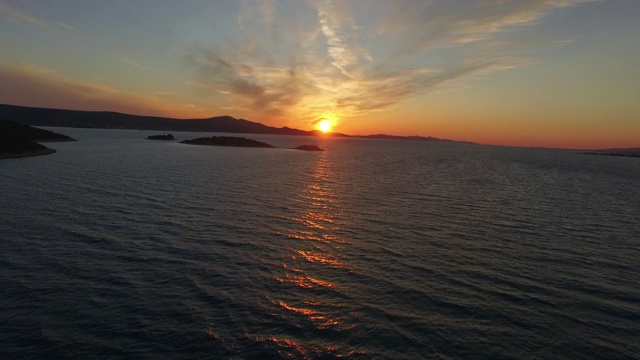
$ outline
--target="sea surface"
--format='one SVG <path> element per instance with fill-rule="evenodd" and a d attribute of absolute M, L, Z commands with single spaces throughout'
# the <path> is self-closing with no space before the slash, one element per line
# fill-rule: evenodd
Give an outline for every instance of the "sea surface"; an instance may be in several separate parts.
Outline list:
<path fill-rule="evenodd" d="M 585 155 L 578 151 L 500 147 L 453 143 L 250 135 L 241 135 L 280 147 L 276 149 L 209 147 L 145 140 L 150 131 L 51 128 L 80 141 L 46 144 L 58 153 L 40 157 L 0 160 L 0 359 L 636 359 L 640 358 L 640 159 Z M 320 145 L 326 152 L 306 152 L 286 149 L 303 144 Z M 212 134 L 173 132 L 180 141 Z"/>

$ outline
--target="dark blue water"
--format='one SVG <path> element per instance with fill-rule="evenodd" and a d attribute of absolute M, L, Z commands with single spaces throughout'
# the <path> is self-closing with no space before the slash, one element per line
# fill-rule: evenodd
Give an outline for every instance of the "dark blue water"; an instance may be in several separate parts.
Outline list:
<path fill-rule="evenodd" d="M 0 160 L 0 359 L 106 358 L 111 359 L 336 359 L 449 359 L 472 358 L 503 359 L 632 359 L 640 357 L 640 163 L 637 159 L 585 155 L 570 151 L 506 148 L 473 145 L 351 139 L 318 139 L 257 135 L 249 137 L 284 148 L 313 143 L 328 150 L 321 153 L 290 150 L 206 147 L 143 140 L 153 132 L 68 129 L 55 129 L 81 141 L 49 144 L 57 154 L 30 158 Z M 204 135 L 174 133 L 181 140 Z"/>

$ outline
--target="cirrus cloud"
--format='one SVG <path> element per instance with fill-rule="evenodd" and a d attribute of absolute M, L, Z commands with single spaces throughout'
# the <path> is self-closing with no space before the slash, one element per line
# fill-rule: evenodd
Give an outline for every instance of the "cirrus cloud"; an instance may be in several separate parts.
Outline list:
<path fill-rule="evenodd" d="M 473 79 L 490 73 L 523 66 L 532 62 L 531 50 L 557 44 L 558 39 L 523 46 L 518 40 L 524 30 L 532 29 L 543 17 L 556 9 L 575 5 L 588 0 L 501 1 L 437 1 L 421 2 L 411 0 L 389 2 L 309 1 L 305 12 L 292 16 L 276 3 L 268 2 L 257 8 L 263 11 L 243 11 L 239 17 L 243 36 L 230 40 L 225 46 L 191 46 L 185 58 L 197 71 L 197 87 L 226 95 L 231 109 L 282 121 L 288 117 L 303 118 L 313 123 L 321 119 L 324 113 L 332 112 L 343 118 L 356 117 L 375 111 L 387 110 L 418 96 L 467 84 Z M 288 39 L 289 46 L 273 43 L 274 39 Z M 312 20 L 305 23 L 295 20 L 299 17 Z M 277 34 L 268 39 L 263 33 Z"/>
<path fill-rule="evenodd" d="M 175 102 L 170 100 L 172 94 L 145 94 L 122 91 L 114 88 L 65 76 L 47 68 L 33 65 L 25 65 L 17 67 L 0 67 L 0 97 L 6 104 L 18 104 L 26 106 L 61 108 L 81 110 L 100 111 L 108 110 L 140 115 L 192 117 L 203 117 L 211 114 L 205 113 L 198 107 L 188 103 Z"/>

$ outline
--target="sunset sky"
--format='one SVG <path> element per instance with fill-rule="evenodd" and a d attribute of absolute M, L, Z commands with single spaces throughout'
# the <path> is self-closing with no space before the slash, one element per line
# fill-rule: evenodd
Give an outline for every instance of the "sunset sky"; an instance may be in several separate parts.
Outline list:
<path fill-rule="evenodd" d="M 421 135 L 491 144 L 575 148 L 640 147 L 640 0 L 583 1 L 575 0 L 310 1 L 98 0 L 0 0 L 0 103 L 85 110 L 108 110 L 135 114 L 190 118 L 229 115 L 279 127 L 286 126 L 307 130 L 316 128 L 319 121 L 327 118 L 334 123 L 333 131 L 355 134 Z"/>

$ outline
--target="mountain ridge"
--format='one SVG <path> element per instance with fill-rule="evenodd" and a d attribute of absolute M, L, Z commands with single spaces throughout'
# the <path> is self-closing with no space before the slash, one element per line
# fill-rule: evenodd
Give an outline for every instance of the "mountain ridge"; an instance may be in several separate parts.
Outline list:
<path fill-rule="evenodd" d="M 154 116 L 135 115 L 111 111 L 91 111 L 33 107 L 5 104 L 0 104 L 0 117 L 5 119 L 32 126 L 87 128 L 122 129 L 169 131 L 182 131 L 261 134 L 313 136 L 352 137 L 361 138 L 401 140 L 460 142 L 460 141 L 418 136 L 402 136 L 381 134 L 371 135 L 349 135 L 341 133 L 323 133 L 318 130 L 302 130 L 284 126 L 279 128 L 270 126 L 244 119 L 237 119 L 228 115 L 217 116 L 208 118 L 182 119 Z"/>

